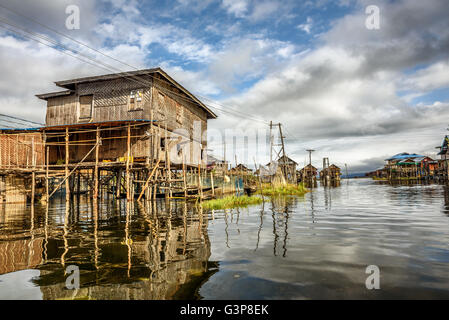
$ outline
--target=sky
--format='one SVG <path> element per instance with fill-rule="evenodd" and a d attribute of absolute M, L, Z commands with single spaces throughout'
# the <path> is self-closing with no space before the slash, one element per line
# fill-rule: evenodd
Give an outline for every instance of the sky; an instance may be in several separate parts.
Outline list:
<path fill-rule="evenodd" d="M 314 165 L 321 167 L 323 157 L 340 166 L 347 164 L 350 172 L 370 171 L 382 166 L 384 158 L 402 152 L 425 154 L 435 158 L 449 124 L 449 3 L 445 0 L 408 0 L 402 1 L 328 0 L 308 1 L 286 0 L 181 0 L 174 1 L 74 0 L 0 0 L 0 112 L 44 123 L 46 104 L 34 94 L 57 91 L 54 81 L 144 68 L 161 67 L 201 100 L 212 107 L 218 118 L 208 122 L 210 152 L 221 157 L 223 145 L 218 133 L 226 132 L 226 158 L 249 163 L 266 163 L 269 159 L 269 146 L 259 146 L 266 143 L 270 121 L 282 124 L 287 154 L 302 166 L 308 159 L 306 149 L 316 149 L 312 156 Z M 65 12 L 69 5 L 77 5 L 80 15 L 79 29 L 68 29 L 65 22 L 71 14 Z M 69 48 L 107 64 L 108 68 L 80 60 L 55 49 Z M 373 5 L 379 7 L 379 29 L 367 28 L 366 22 L 370 17 L 365 8 Z M 32 32 L 41 43 L 13 32 L 19 28 Z M 254 137 L 256 132 L 260 135 L 256 145 Z M 98 51 L 91 50 L 79 43 L 85 44 Z"/>

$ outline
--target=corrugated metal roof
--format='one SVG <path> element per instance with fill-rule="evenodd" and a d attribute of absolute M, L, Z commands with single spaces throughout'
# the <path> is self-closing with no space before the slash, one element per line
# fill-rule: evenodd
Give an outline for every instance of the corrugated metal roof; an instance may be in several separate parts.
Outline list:
<path fill-rule="evenodd" d="M 440 152 L 439 151 L 438 155 L 442 155 L 446 154 L 448 150 L 449 138 L 448 136 L 445 136 L 445 137 L 442 144 Z"/>
<path fill-rule="evenodd" d="M 41 127 L 36 127 L 32 128 L 0 128 L 0 131 L 38 131 L 43 128 Z"/>
<path fill-rule="evenodd" d="M 390 158 L 386 159 L 386 161 L 399 160 L 413 158 L 423 158 L 426 156 L 416 154 L 400 153 Z"/>

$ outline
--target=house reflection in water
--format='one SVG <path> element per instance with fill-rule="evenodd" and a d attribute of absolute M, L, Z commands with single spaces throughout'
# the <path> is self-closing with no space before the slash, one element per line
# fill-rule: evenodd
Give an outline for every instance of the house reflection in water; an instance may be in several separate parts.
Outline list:
<path fill-rule="evenodd" d="M 208 216 L 195 208 L 188 208 L 184 202 L 157 202 L 134 205 L 127 214 L 125 202 L 103 203 L 98 212 L 93 211 L 90 197 L 83 197 L 67 211 L 60 204 L 52 203 L 49 210 L 45 208 L 35 208 L 31 225 L 26 221 L 30 221 L 30 209 L 9 210 L 3 207 L 0 216 L 0 274 L 27 269 L 39 269 L 40 277 L 33 278 L 32 282 L 40 287 L 44 299 L 190 299 L 200 298 L 197 293 L 199 286 L 209 277 L 218 270 L 216 264 L 208 261 L 211 253 L 209 240 L 207 232 Z M 64 272 L 68 265 L 78 266 L 80 270 L 80 290 L 68 290 L 65 283 L 67 276 Z"/>
<path fill-rule="evenodd" d="M 43 260 L 42 255 L 42 250 L 44 238 L 42 237 L 35 237 L 30 234 L 26 235 L 22 233 L 16 233 L 6 234 L 4 233 L 17 228 L 23 228 L 26 209 L 25 204 L 17 204 L 13 206 L 2 204 L 0 208 L 0 274 L 4 274 L 22 270 L 35 268 L 41 264 Z"/>

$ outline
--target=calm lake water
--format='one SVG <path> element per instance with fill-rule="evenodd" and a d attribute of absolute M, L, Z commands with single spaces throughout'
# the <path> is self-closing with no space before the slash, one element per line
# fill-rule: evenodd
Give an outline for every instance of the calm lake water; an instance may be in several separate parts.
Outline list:
<path fill-rule="evenodd" d="M 55 199 L 47 209 L 37 204 L 32 212 L 30 206 L 0 205 L 0 299 L 310 299 L 449 298 L 449 187 L 437 185 L 390 186 L 366 179 L 345 181 L 337 188 L 319 188 L 303 197 L 286 197 L 271 199 L 262 205 L 236 210 L 203 211 L 179 201 L 136 204 L 127 213 L 125 201 L 105 200 L 97 213 L 93 210 L 90 197 L 82 196 L 67 209 L 63 199 Z M 371 264 L 380 268 L 380 290 L 366 290 L 366 268 Z M 70 266 L 78 266 L 80 273 L 80 289 L 67 290 L 65 270 Z"/>

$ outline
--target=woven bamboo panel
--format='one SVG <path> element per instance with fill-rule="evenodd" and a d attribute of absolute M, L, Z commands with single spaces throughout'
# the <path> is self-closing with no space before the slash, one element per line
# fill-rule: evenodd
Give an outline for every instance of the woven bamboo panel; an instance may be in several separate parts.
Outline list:
<path fill-rule="evenodd" d="M 9 134 L 2 133 L 0 136 L 0 167 L 5 168 L 12 168 L 17 167 L 26 168 L 24 167 L 30 168 L 34 165 L 38 166 L 40 165 L 44 165 L 45 161 L 45 151 L 41 133 L 31 133 Z"/>

